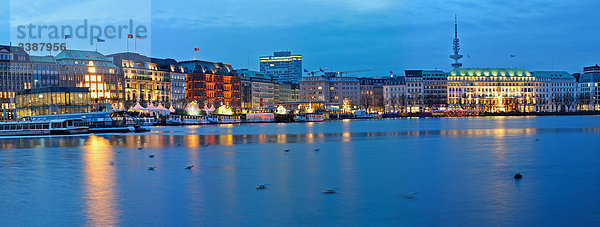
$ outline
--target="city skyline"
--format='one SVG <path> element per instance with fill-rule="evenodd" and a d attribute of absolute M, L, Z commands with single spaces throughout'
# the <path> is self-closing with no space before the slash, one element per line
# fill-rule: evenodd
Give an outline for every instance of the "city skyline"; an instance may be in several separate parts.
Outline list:
<path fill-rule="evenodd" d="M 373 72 L 356 74 L 362 76 L 387 75 L 390 70 L 400 72 L 406 69 L 437 69 L 449 71 L 451 60 L 447 57 L 452 51 L 454 13 L 458 14 L 459 31 L 463 67 L 516 67 L 534 70 L 564 70 L 572 73 L 581 71 L 583 66 L 596 64 L 600 59 L 594 53 L 600 50 L 600 45 L 593 41 L 595 32 L 585 28 L 600 24 L 600 20 L 585 12 L 599 3 L 589 1 L 573 3 L 548 2 L 536 1 L 521 4 L 517 1 L 481 3 L 473 1 L 460 1 L 454 5 L 442 2 L 430 2 L 418 3 L 381 0 L 368 2 L 352 1 L 340 6 L 339 1 L 317 1 L 294 2 L 283 5 L 268 1 L 263 3 L 202 1 L 203 7 L 218 8 L 227 4 L 231 6 L 220 16 L 213 12 L 207 12 L 200 15 L 186 13 L 196 8 L 182 2 L 173 2 L 167 7 L 159 1 L 152 1 L 152 57 L 173 58 L 179 61 L 191 60 L 194 55 L 198 59 L 223 62 L 239 69 L 244 68 L 259 71 L 259 57 L 276 51 L 287 50 L 303 55 L 303 67 L 309 70 L 327 67 L 331 70 L 337 71 L 372 68 Z M 9 20 L 2 20 L 0 29 L 9 30 Z M 0 10 L 6 19 L 11 11 L 4 5 Z M 101 46 L 98 51 L 106 55 L 124 51 L 104 51 Z M 0 40 L 3 44 L 11 42 L 5 34 Z M 183 34 L 173 38 L 170 34 Z M 200 48 L 195 55 L 193 48 Z M 184 18 L 178 15 L 191 15 Z"/>

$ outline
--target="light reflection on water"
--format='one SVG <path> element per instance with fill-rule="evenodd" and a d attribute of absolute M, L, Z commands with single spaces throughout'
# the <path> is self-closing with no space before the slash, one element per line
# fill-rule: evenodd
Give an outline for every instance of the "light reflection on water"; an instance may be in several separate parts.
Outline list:
<path fill-rule="evenodd" d="M 257 134 L 237 135 L 233 134 L 211 135 L 193 134 L 199 131 L 190 131 L 189 134 L 179 134 L 175 135 L 167 133 L 139 134 L 131 134 L 126 136 L 120 135 L 105 135 L 99 134 L 100 137 L 108 139 L 109 145 L 127 147 L 175 147 L 179 144 L 183 144 L 188 147 L 197 147 L 204 144 L 217 145 L 228 145 L 254 143 L 305 143 L 328 142 L 341 140 L 345 142 L 361 140 L 389 139 L 395 137 L 405 136 L 410 137 L 437 136 L 469 138 L 484 137 L 490 137 L 497 138 L 500 143 L 505 137 L 524 136 L 530 137 L 539 134 L 568 133 L 600 133 L 600 128 L 526 128 L 504 129 L 460 129 L 438 130 L 419 130 L 376 132 L 351 132 L 347 131 L 332 133 L 283 134 Z M 84 145 L 80 143 L 89 143 L 92 137 L 64 137 L 59 136 L 55 138 L 47 137 L 40 138 L 38 137 L 33 137 L 14 139 L 9 143 L 4 143 L 0 144 L 0 149 L 7 149 L 57 147 L 78 147 Z M 64 141 L 69 139 L 73 138 L 73 141 Z M 203 129 L 199 128 L 197 130 L 201 131 Z"/>
<path fill-rule="evenodd" d="M 85 210 L 90 225 L 95 226 L 113 226 L 119 223 L 119 219 L 118 210 L 116 204 L 115 179 L 113 166 L 108 164 L 114 160 L 114 153 L 108 139 L 93 135 L 88 138 L 86 145 L 83 148 L 84 155 L 85 187 L 85 194 L 84 196 L 86 205 Z"/>
<path fill-rule="evenodd" d="M 156 127 L 153 132 L 140 134 L 106 134 L 83 136 L 0 138 L 0 204 L 0 220 L 8 220 L 5 225 L 92 225 L 99 226 L 122 225 L 276 225 L 432 225 L 438 223 L 461 225 L 504 225 L 515 222 L 525 224 L 590 224 L 599 222 L 600 195 L 594 191 L 600 186 L 600 155 L 597 151 L 597 139 L 600 134 L 600 118 L 591 116 L 576 117 L 407 119 L 370 121 L 341 121 L 301 124 L 256 124 L 180 127 Z M 340 194 L 323 196 L 318 190 L 327 187 L 340 187 Z M 524 173 L 524 179 L 516 183 L 511 177 L 516 172 Z M 253 189 L 256 183 L 268 183 L 268 190 Z M 403 194 L 417 191 L 417 199 L 406 199 Z M 147 166 L 157 166 L 157 171 L 148 171 Z M 187 165 L 194 165 L 193 170 L 184 170 Z M 147 154 L 157 154 L 156 158 L 149 158 Z"/>

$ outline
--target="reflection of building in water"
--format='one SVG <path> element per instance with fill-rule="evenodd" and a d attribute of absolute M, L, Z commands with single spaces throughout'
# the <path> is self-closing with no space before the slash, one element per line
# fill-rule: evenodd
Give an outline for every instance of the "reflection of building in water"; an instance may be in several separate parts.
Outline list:
<path fill-rule="evenodd" d="M 57 114 L 82 113 L 86 113 L 90 111 L 91 107 L 90 93 L 88 88 L 74 87 L 45 87 L 43 88 L 38 88 L 18 91 L 16 98 L 17 117 L 34 116 L 40 115 Z"/>
<path fill-rule="evenodd" d="M 85 204 L 85 212 L 89 221 L 88 225 L 95 226 L 112 226 L 119 223 L 118 216 L 119 218 L 118 210 L 116 204 L 117 197 L 115 189 L 115 182 L 114 169 L 108 163 L 114 160 L 114 153 L 110 141 L 102 137 L 91 135 L 85 146 L 83 147 L 84 151 L 85 194 L 83 197 L 86 199 Z"/>

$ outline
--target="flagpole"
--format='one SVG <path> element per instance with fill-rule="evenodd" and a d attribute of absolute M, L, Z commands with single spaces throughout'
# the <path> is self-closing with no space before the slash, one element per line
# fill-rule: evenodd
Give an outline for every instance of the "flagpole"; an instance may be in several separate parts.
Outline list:
<path fill-rule="evenodd" d="M 128 36 L 126 40 L 127 44 L 127 52 L 129 52 L 129 40 Z"/>
<path fill-rule="evenodd" d="M 67 39 L 70 38 L 70 35 L 65 35 L 64 38 L 65 50 L 68 49 Z"/>

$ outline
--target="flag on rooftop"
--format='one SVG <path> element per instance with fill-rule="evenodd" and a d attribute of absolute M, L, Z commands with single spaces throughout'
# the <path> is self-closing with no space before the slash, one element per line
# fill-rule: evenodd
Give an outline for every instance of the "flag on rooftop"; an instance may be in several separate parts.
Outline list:
<path fill-rule="evenodd" d="M 97 42 L 105 42 L 105 40 L 98 38 L 97 37 Z"/>

